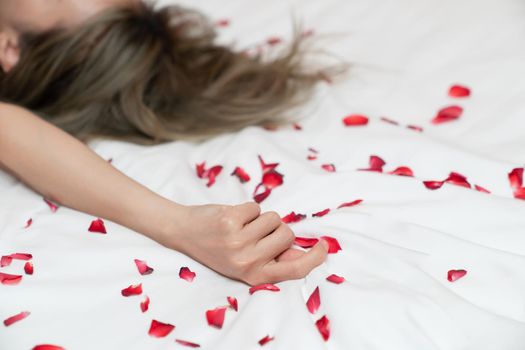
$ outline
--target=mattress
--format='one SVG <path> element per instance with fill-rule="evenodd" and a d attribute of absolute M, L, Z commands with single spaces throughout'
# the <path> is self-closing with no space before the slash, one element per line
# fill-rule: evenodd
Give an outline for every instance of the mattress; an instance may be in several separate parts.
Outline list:
<path fill-rule="evenodd" d="M 252 200 L 262 175 L 261 161 L 280 164 L 276 169 L 284 181 L 261 202 L 262 211 L 277 211 L 289 224 L 303 246 L 321 236 L 333 237 L 333 253 L 305 278 L 276 284 L 278 291 L 260 290 L 251 294 L 248 285 L 224 277 L 196 261 L 115 223 L 105 221 L 106 234 L 88 232 L 94 217 L 62 206 L 55 211 L 37 194 L 7 174 L 0 173 L 0 254 L 2 258 L 0 293 L 0 350 L 23 350 L 48 343 L 68 350 L 101 349 L 180 349 L 199 346 L 204 349 L 253 349 L 524 350 L 525 346 L 525 208 L 522 173 L 525 160 L 525 3 L 520 0 L 322 0 L 184 0 L 176 3 L 200 9 L 216 22 L 221 42 L 252 50 L 278 49 L 292 37 L 292 18 L 300 19 L 309 35 L 316 37 L 320 48 L 337 58 L 352 64 L 346 76 L 319 84 L 312 99 L 300 109 L 298 124 L 276 130 L 252 127 L 198 144 L 176 142 L 148 147 L 113 141 L 93 141 L 90 147 L 124 173 L 167 198 L 187 205 L 211 203 L 236 204 Z M 196 175 L 196 164 L 224 167 L 212 187 Z M 231 173 L 240 166 L 252 179 L 244 183 Z"/>

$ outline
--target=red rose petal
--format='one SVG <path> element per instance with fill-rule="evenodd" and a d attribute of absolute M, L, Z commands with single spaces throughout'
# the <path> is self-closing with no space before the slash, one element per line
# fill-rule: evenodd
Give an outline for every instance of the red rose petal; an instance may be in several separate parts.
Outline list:
<path fill-rule="evenodd" d="M 13 253 L 15 254 L 10 254 L 10 257 L 13 259 L 27 261 L 33 258 L 34 257 L 30 254 L 26 253 Z"/>
<path fill-rule="evenodd" d="M 250 177 L 248 173 L 242 168 L 240 167 L 236 167 L 232 173 L 231 176 L 237 176 L 241 183 L 245 183 L 250 181 Z"/>
<path fill-rule="evenodd" d="M 346 207 L 352 207 L 357 205 L 363 202 L 362 198 L 351 202 L 347 202 L 343 203 L 336 208 L 339 209 Z"/>
<path fill-rule="evenodd" d="M 271 336 L 267 335 L 266 336 L 259 340 L 258 343 L 261 345 L 259 346 L 263 346 L 269 342 L 275 339 L 273 338 L 275 337 L 269 337 Z"/>
<path fill-rule="evenodd" d="M 28 261 L 29 262 L 26 262 L 24 266 L 24 270 L 27 275 L 32 275 L 34 271 L 34 267 L 32 262 Z"/>
<path fill-rule="evenodd" d="M 457 119 L 461 116 L 463 112 L 463 108 L 459 106 L 449 106 L 440 110 L 438 113 L 431 122 L 436 125 L 456 120 Z"/>
<path fill-rule="evenodd" d="M 58 210 L 58 205 L 55 204 L 49 200 L 45 198 L 43 198 L 43 199 L 49 207 L 53 214 L 54 213 Z"/>
<path fill-rule="evenodd" d="M 24 227 L 25 229 L 29 228 L 32 224 L 33 223 L 33 219 L 31 218 L 26 222 L 26 225 Z"/>
<path fill-rule="evenodd" d="M 320 167 L 325 170 L 329 172 L 336 172 L 336 168 L 334 164 L 324 164 Z"/>
<path fill-rule="evenodd" d="M 354 115 L 349 115 L 344 118 L 343 122 L 345 126 L 363 126 L 368 124 L 369 120 L 370 119 L 366 116 L 357 114 L 352 114 Z"/>
<path fill-rule="evenodd" d="M 220 19 L 215 22 L 215 26 L 220 27 L 228 27 L 230 24 L 230 20 L 228 19 Z"/>
<path fill-rule="evenodd" d="M 344 282 L 345 280 L 345 278 L 341 276 L 339 276 L 335 274 L 332 274 L 325 279 L 328 281 L 336 284 L 340 284 Z"/>
<path fill-rule="evenodd" d="M 196 273 L 191 271 L 188 267 L 181 267 L 179 273 L 179 277 L 189 282 L 192 282 L 194 279 L 196 275 Z"/>
<path fill-rule="evenodd" d="M 266 40 L 266 41 L 268 45 L 273 46 L 281 43 L 282 41 L 283 40 L 279 37 L 271 37 Z"/>
<path fill-rule="evenodd" d="M 475 189 L 480 192 L 491 194 L 489 193 L 492 193 L 488 190 L 478 185 L 475 185 Z"/>
<path fill-rule="evenodd" d="M 511 186 L 515 191 L 523 186 L 523 177 L 524 169 L 522 168 L 514 168 L 508 175 L 509 181 Z"/>
<path fill-rule="evenodd" d="M 139 285 L 131 285 L 121 291 L 122 296 L 126 297 L 139 295 L 142 294 L 142 284 L 137 284 Z"/>
<path fill-rule="evenodd" d="M 24 319 L 31 314 L 29 313 L 31 312 L 25 311 L 24 312 L 20 312 L 19 314 L 12 316 L 8 318 L 3 321 L 5 326 L 7 327 L 15 323 Z"/>
<path fill-rule="evenodd" d="M 465 86 L 459 85 L 452 85 L 449 89 L 448 95 L 454 98 L 458 98 L 469 97 L 471 92 L 469 88 Z"/>
<path fill-rule="evenodd" d="M 260 203 L 266 199 L 271 193 L 271 191 L 270 189 L 266 189 L 265 191 L 259 194 L 255 195 L 254 196 L 253 198 L 256 203 Z"/>
<path fill-rule="evenodd" d="M 259 154 L 258 158 L 263 172 L 263 174 L 273 170 L 280 164 L 278 163 L 265 163 L 261 156 Z"/>
<path fill-rule="evenodd" d="M 306 217 L 306 215 L 302 214 L 296 214 L 293 210 L 292 212 L 285 216 L 281 218 L 281 221 L 284 223 L 295 223 L 305 219 Z"/>
<path fill-rule="evenodd" d="M 337 239 L 329 236 L 321 236 L 320 238 L 325 240 L 329 245 L 329 246 L 328 254 L 334 254 L 338 252 L 339 250 L 343 250 L 342 249 Z"/>
<path fill-rule="evenodd" d="M 59 346 L 48 344 L 41 344 L 43 345 L 38 345 L 32 348 L 32 350 L 65 350 L 65 348 Z"/>
<path fill-rule="evenodd" d="M 195 348 L 199 348 L 200 346 L 199 344 L 183 340 L 177 339 L 175 339 L 175 342 L 184 346 Z"/>
<path fill-rule="evenodd" d="M 207 187 L 211 187 L 215 182 L 216 177 L 220 174 L 223 168 L 222 166 L 218 165 L 213 167 L 208 170 L 208 182 L 206 185 Z"/>
<path fill-rule="evenodd" d="M 236 298 L 228 296 L 227 299 L 228 302 L 231 307 L 236 311 L 238 311 L 238 302 Z"/>
<path fill-rule="evenodd" d="M 408 129 L 413 130 L 419 132 L 423 132 L 423 128 L 419 126 L 413 125 L 407 125 L 407 127 Z"/>
<path fill-rule="evenodd" d="M 170 324 L 164 323 L 154 320 L 152 320 L 148 334 L 153 337 L 160 338 L 165 337 L 171 333 L 175 327 L 175 326 Z"/>
<path fill-rule="evenodd" d="M 301 131 L 303 129 L 302 126 L 297 123 L 294 123 L 293 126 L 294 129 L 298 131 Z"/>
<path fill-rule="evenodd" d="M 264 174 L 261 182 L 266 188 L 271 190 L 278 186 L 282 185 L 283 183 L 283 179 L 284 175 L 281 174 L 274 170 L 270 171 L 269 171 Z"/>
<path fill-rule="evenodd" d="M 88 230 L 90 232 L 105 234 L 107 233 L 105 226 L 105 225 L 102 219 L 98 218 L 98 219 L 92 221 L 90 226 Z"/>
<path fill-rule="evenodd" d="M 316 326 L 324 340 L 326 341 L 329 339 L 330 335 L 330 324 L 328 319 L 325 315 L 320 318 L 320 319 L 316 321 Z"/>
<path fill-rule="evenodd" d="M 444 181 L 424 181 L 423 183 L 427 189 L 434 190 L 436 190 L 442 187 L 444 183 Z"/>
<path fill-rule="evenodd" d="M 318 154 L 319 152 L 319 151 L 311 147 L 309 147 L 308 150 L 309 151 L 313 153 Z"/>
<path fill-rule="evenodd" d="M 314 246 L 318 241 L 318 239 L 316 238 L 299 237 L 295 237 L 294 242 L 294 244 L 303 248 L 310 248 Z"/>
<path fill-rule="evenodd" d="M 460 174 L 455 172 L 451 172 L 445 182 L 459 186 L 465 187 L 467 188 L 471 188 L 471 186 L 466 177 Z"/>
<path fill-rule="evenodd" d="M 5 267 L 10 265 L 13 259 L 11 256 L 2 256 L 0 260 L 0 267 Z"/>
<path fill-rule="evenodd" d="M 403 167 L 399 167 L 392 171 L 387 174 L 389 174 L 401 176 L 413 177 L 414 175 L 412 170 L 408 167 L 402 166 Z"/>
<path fill-rule="evenodd" d="M 383 117 L 381 117 L 380 120 L 386 123 L 394 125 L 399 125 L 399 123 L 398 122 L 393 120 L 389 118 Z"/>
<path fill-rule="evenodd" d="M 369 168 L 365 169 L 357 169 L 361 171 L 366 171 L 381 172 L 383 171 L 383 167 L 386 163 L 383 159 L 377 156 L 373 155 L 369 157 Z"/>
<path fill-rule="evenodd" d="M 307 161 L 308 160 L 312 161 L 317 159 L 318 157 L 315 155 L 308 155 L 307 157 Z"/>
<path fill-rule="evenodd" d="M 150 300 L 149 296 L 145 296 L 145 298 L 140 304 L 140 308 L 143 314 L 144 313 L 149 309 Z"/>
<path fill-rule="evenodd" d="M 225 312 L 227 308 L 228 307 L 218 307 L 214 309 L 206 311 L 206 315 L 207 321 L 209 325 L 220 329 L 222 328 L 225 317 Z"/>
<path fill-rule="evenodd" d="M 514 196 L 516 199 L 520 199 L 525 200 L 525 187 L 523 187 L 514 191 Z"/>
<path fill-rule="evenodd" d="M 306 305 L 308 309 L 311 314 L 315 314 L 319 308 L 321 303 L 320 298 L 319 287 L 315 287 L 317 288 L 312 293 L 307 301 Z"/>
<path fill-rule="evenodd" d="M 463 277 L 467 274 L 467 271 L 465 270 L 459 269 L 461 270 L 452 270 L 448 271 L 447 277 L 448 281 L 453 282 Z"/>
<path fill-rule="evenodd" d="M 196 164 L 196 172 L 198 177 L 200 178 L 204 178 L 206 173 L 205 164 L 205 162 L 198 164 Z"/>
<path fill-rule="evenodd" d="M 19 284 L 22 279 L 22 275 L 16 275 L 8 274 L 0 272 L 0 283 L 6 285 L 15 285 Z"/>
<path fill-rule="evenodd" d="M 134 261 L 140 274 L 143 275 L 147 275 L 151 274 L 154 270 L 154 269 L 147 265 L 146 261 L 143 261 L 138 259 L 134 259 Z"/>
<path fill-rule="evenodd" d="M 258 291 L 264 290 L 268 291 L 277 292 L 281 289 L 273 284 L 268 283 L 264 283 L 259 285 L 253 286 L 249 288 L 249 293 L 252 294 Z"/>
<path fill-rule="evenodd" d="M 317 212 L 313 214 L 312 213 L 312 217 L 322 217 L 326 215 L 330 212 L 330 209 L 328 208 L 326 209 L 325 209 L 321 211 Z"/>

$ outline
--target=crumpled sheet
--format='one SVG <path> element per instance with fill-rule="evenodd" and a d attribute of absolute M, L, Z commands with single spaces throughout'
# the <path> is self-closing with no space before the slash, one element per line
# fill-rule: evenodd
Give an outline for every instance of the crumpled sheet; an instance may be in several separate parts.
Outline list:
<path fill-rule="evenodd" d="M 238 203 L 250 200 L 261 175 L 258 154 L 267 162 L 278 162 L 285 181 L 261 203 L 263 210 L 275 210 L 283 216 L 293 211 L 309 215 L 306 219 L 291 225 L 297 236 L 312 237 L 334 236 L 343 248 L 304 279 L 279 283 L 280 292 L 259 291 L 250 296 L 247 285 L 224 277 L 182 254 L 163 247 L 137 233 L 106 220 L 107 236 L 87 232 L 93 217 L 64 207 L 52 213 L 42 198 L 8 175 L 0 173 L 0 256 L 20 252 L 33 254 L 34 274 L 24 276 L 21 260 L 0 268 L 0 272 L 23 275 L 19 285 L 0 285 L 0 321 L 25 310 L 32 314 L 7 328 L 0 324 L 0 350 L 26 350 L 38 344 L 56 344 L 68 349 L 181 349 L 175 338 L 198 343 L 204 349 L 259 349 L 258 341 L 267 335 L 275 338 L 262 348 L 274 349 L 525 350 L 525 202 L 514 198 L 507 174 L 513 169 L 523 167 L 525 146 L 525 20 L 525 4 L 519 0 L 487 1 L 417 0 L 330 0 L 320 1 L 190 0 L 177 2 L 202 9 L 215 20 L 229 19 L 229 25 L 219 28 L 220 40 L 242 47 L 256 47 L 271 37 L 290 38 L 292 12 L 317 34 L 330 34 L 320 46 L 353 64 L 346 80 L 318 86 L 315 97 L 302 109 L 301 131 L 290 127 L 275 131 L 252 127 L 235 134 L 220 136 L 199 145 L 181 142 L 149 147 L 106 141 L 92 142 L 91 147 L 122 171 L 162 195 L 185 204 Z M 490 190 L 490 194 L 447 183 L 435 191 L 425 188 L 423 180 L 444 180 L 452 171 L 465 175 L 469 182 Z M 226 296 L 237 297 L 239 312 L 228 308 L 222 330 L 206 323 L 205 311 L 227 304 Z M 225 167 L 214 185 L 208 188 L 196 175 L 195 165 L 202 162 Z M 465 109 L 460 119 L 438 125 L 430 123 L 439 108 L 457 104 Z M 153 319 L 177 326 L 164 338 L 149 337 L 148 330 Z M 456 83 L 470 87 L 472 96 L 455 100 L 446 95 L 449 87 Z M 369 116 L 368 126 L 345 127 L 341 120 L 352 113 Z M 320 291 L 321 308 L 312 316 L 304 304 L 317 286 Z M 383 173 L 362 171 L 373 154 L 386 161 Z M 325 314 L 330 321 L 330 338 L 324 341 L 314 323 Z M 121 289 L 142 282 L 143 296 L 123 298 Z M 245 185 L 229 174 L 239 165 L 253 177 Z M 142 277 L 132 260 L 145 260 L 155 271 Z M 180 267 L 187 266 L 197 275 L 191 284 L 178 276 Z M 410 167 L 416 177 L 395 176 L 387 173 L 401 166 Z M 454 282 L 447 281 L 448 270 L 464 269 L 468 274 Z M 342 285 L 325 281 L 330 273 L 346 277 Z M 138 306 L 146 294 L 151 300 L 150 309 L 143 314 Z M 340 203 L 363 199 L 357 206 L 335 210 Z M 317 219 L 310 214 L 331 207 L 331 213 Z M 318 151 L 316 160 L 307 160 L 310 147 Z M 334 164 L 336 172 L 324 171 L 322 164 Z M 400 125 L 387 124 L 381 117 L 393 119 Z M 422 127 L 422 132 L 406 128 L 407 124 Z M 29 217 L 33 219 L 31 227 L 23 228 Z"/>

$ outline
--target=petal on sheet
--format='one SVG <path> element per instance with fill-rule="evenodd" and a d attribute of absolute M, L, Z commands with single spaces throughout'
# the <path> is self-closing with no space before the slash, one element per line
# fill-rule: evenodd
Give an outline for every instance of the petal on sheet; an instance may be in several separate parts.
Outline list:
<path fill-rule="evenodd" d="M 47 344 L 43 344 L 41 345 L 37 345 L 32 348 L 32 350 L 65 350 L 65 348 L 55 345 Z"/>
<path fill-rule="evenodd" d="M 266 199 L 271 193 L 271 190 L 269 189 L 265 189 L 265 191 L 261 193 L 254 195 L 254 197 L 253 198 L 256 203 L 260 203 Z"/>
<path fill-rule="evenodd" d="M 371 155 L 369 159 L 369 168 L 361 169 L 357 169 L 361 171 L 366 171 L 381 172 L 383 171 L 383 167 L 386 163 L 383 159 L 378 156 L 374 155 Z"/>
<path fill-rule="evenodd" d="M 297 237 L 296 237 L 295 236 L 294 243 L 294 244 L 303 248 L 310 248 L 314 246 L 318 242 L 318 238 Z"/>
<path fill-rule="evenodd" d="M 264 174 L 275 169 L 279 164 L 280 163 L 265 163 L 265 162 L 261 156 L 259 155 L 258 157 L 263 174 Z"/>
<path fill-rule="evenodd" d="M 423 128 L 419 126 L 413 125 L 407 125 L 407 128 L 414 131 L 419 132 L 423 132 Z"/>
<path fill-rule="evenodd" d="M 23 276 L 21 275 L 14 275 L 0 272 L 0 283 L 4 285 L 16 285 L 20 283 L 22 279 Z"/>
<path fill-rule="evenodd" d="M 172 332 L 175 327 L 175 326 L 170 324 L 161 322 L 156 320 L 152 320 L 148 334 L 153 337 L 160 338 L 166 337 L 168 335 Z"/>
<path fill-rule="evenodd" d="M 194 279 L 196 275 L 196 273 L 191 271 L 188 267 L 181 267 L 179 271 L 179 277 L 189 282 L 192 282 Z"/>
<path fill-rule="evenodd" d="M 13 258 L 10 256 L 2 256 L 0 259 L 0 267 L 4 267 L 9 266 L 12 262 Z"/>
<path fill-rule="evenodd" d="M 24 227 L 25 229 L 29 228 L 32 224 L 33 223 L 33 219 L 31 218 L 29 219 L 28 219 L 25 226 Z"/>
<path fill-rule="evenodd" d="M 24 272 L 28 275 L 32 275 L 34 272 L 34 267 L 32 262 L 30 261 L 29 261 L 25 263 L 24 268 Z"/>
<path fill-rule="evenodd" d="M 196 172 L 198 177 L 200 178 L 204 178 L 206 173 L 205 162 L 203 162 L 199 164 L 196 164 Z"/>
<path fill-rule="evenodd" d="M 220 19 L 215 22 L 215 26 L 220 27 L 226 27 L 230 26 L 230 20 L 228 19 Z"/>
<path fill-rule="evenodd" d="M 448 281 L 453 282 L 454 282 L 463 277 L 467 274 L 467 271 L 462 269 L 458 269 L 460 270 L 449 270 L 447 274 L 447 277 Z"/>
<path fill-rule="evenodd" d="M 306 216 L 305 214 L 298 214 L 293 211 L 292 212 L 285 216 L 281 218 L 281 220 L 282 222 L 287 224 L 291 223 L 295 223 L 303 220 L 307 217 Z"/>
<path fill-rule="evenodd" d="M 321 302 L 320 297 L 319 286 L 318 288 L 317 286 L 308 299 L 306 303 L 306 305 L 308 309 L 311 314 L 315 314 L 318 310 L 320 306 Z"/>
<path fill-rule="evenodd" d="M 283 184 L 283 179 L 284 175 L 283 175 L 278 172 L 274 170 L 264 173 L 264 174 L 262 178 L 262 183 L 266 188 L 271 190 Z"/>
<path fill-rule="evenodd" d="M 330 212 L 330 209 L 328 208 L 323 210 L 312 214 L 312 217 L 322 217 L 326 215 Z"/>
<path fill-rule="evenodd" d="M 181 345 L 188 347 L 195 348 L 199 348 L 200 346 L 199 344 L 191 342 L 184 340 L 179 339 L 175 339 L 175 343 L 176 342 Z"/>
<path fill-rule="evenodd" d="M 322 168 L 323 169 L 328 172 L 336 172 L 336 168 L 334 164 L 325 164 L 321 165 Z"/>
<path fill-rule="evenodd" d="M 408 167 L 405 166 L 401 166 L 390 172 L 387 173 L 393 175 L 402 176 L 413 177 L 414 175 L 413 171 Z"/>
<path fill-rule="evenodd" d="M 314 161 L 312 160 L 317 160 L 318 157 L 315 155 L 308 155 L 307 158 L 307 160 Z"/>
<path fill-rule="evenodd" d="M 259 340 L 258 342 L 260 346 L 263 346 L 269 342 L 275 339 L 274 337 L 269 337 L 271 336 L 267 335 L 266 336 Z"/>
<path fill-rule="evenodd" d="M 432 190 L 436 190 L 442 187 L 444 183 L 444 181 L 423 181 L 424 186 L 428 189 Z"/>
<path fill-rule="evenodd" d="M 13 259 L 27 261 L 32 259 L 33 258 L 32 254 L 24 253 L 13 253 L 15 254 L 10 254 L 10 257 Z"/>
<path fill-rule="evenodd" d="M 282 38 L 274 36 L 273 37 L 269 37 L 266 41 L 267 44 L 271 46 L 274 46 L 279 44 L 283 42 Z"/>
<path fill-rule="evenodd" d="M 215 185 L 216 178 L 221 172 L 223 168 L 220 164 L 209 169 L 208 172 L 207 176 L 208 178 L 208 182 L 206 185 L 207 187 L 211 187 L 214 183 Z"/>
<path fill-rule="evenodd" d="M 328 341 L 328 340 L 330 336 L 330 323 L 328 318 L 324 315 L 318 320 L 315 323 L 324 341 Z"/>
<path fill-rule="evenodd" d="M 46 198 L 42 198 L 49 207 L 52 213 L 55 213 L 58 209 L 59 208 L 58 205 L 52 202 Z"/>
<path fill-rule="evenodd" d="M 250 177 L 248 173 L 242 168 L 237 166 L 231 174 L 231 176 L 235 176 L 239 179 L 241 183 L 245 183 L 250 181 Z"/>
<path fill-rule="evenodd" d="M 238 302 L 236 298 L 228 296 L 227 299 L 228 302 L 231 307 L 232 308 L 236 311 L 238 311 Z"/>
<path fill-rule="evenodd" d="M 363 200 L 362 199 L 358 199 L 351 202 L 346 202 L 341 204 L 336 208 L 339 209 L 347 207 L 352 207 L 357 205 L 363 202 Z"/>
<path fill-rule="evenodd" d="M 208 324 L 209 325 L 216 328 L 221 329 L 223 325 L 225 317 L 225 314 L 227 307 L 218 307 L 214 309 L 206 311 L 206 317 Z"/>
<path fill-rule="evenodd" d="M 386 117 L 381 117 L 380 119 L 381 121 L 392 125 L 396 125 L 396 126 L 400 124 L 396 121 Z"/>
<path fill-rule="evenodd" d="M 299 131 L 303 130 L 302 126 L 301 125 L 297 123 L 293 123 L 293 126 L 294 130 Z"/>
<path fill-rule="evenodd" d="M 475 185 L 474 187 L 477 191 L 485 193 L 490 194 L 491 192 L 483 187 L 478 185 Z"/>
<path fill-rule="evenodd" d="M 329 236 L 321 236 L 320 238 L 325 240 L 329 245 L 328 255 L 329 254 L 334 254 L 341 250 L 343 250 L 342 249 L 337 239 Z"/>
<path fill-rule="evenodd" d="M 134 259 L 134 261 L 140 274 L 143 275 L 148 275 L 154 272 L 154 269 L 147 265 L 147 262 L 142 260 L 136 259 Z"/>
<path fill-rule="evenodd" d="M 136 285 L 131 285 L 121 291 L 122 296 L 126 297 L 139 295 L 142 294 L 142 285 L 141 283 Z"/>
<path fill-rule="evenodd" d="M 523 178 L 524 168 L 514 168 L 508 175 L 509 180 L 511 188 L 516 189 L 514 190 L 521 188 L 523 185 Z"/>
<path fill-rule="evenodd" d="M 438 111 L 437 115 L 433 118 L 431 122 L 436 125 L 456 120 L 461 116 L 463 112 L 463 108 L 459 106 L 455 105 L 451 106 L 449 106 L 442 109 Z"/>
<path fill-rule="evenodd" d="M 104 222 L 102 219 L 98 218 L 97 219 L 92 221 L 90 226 L 88 229 L 89 232 L 105 234 L 107 233 Z"/>
<path fill-rule="evenodd" d="M 518 199 L 525 200 L 525 186 L 514 191 L 514 198 Z"/>
<path fill-rule="evenodd" d="M 339 276 L 335 274 L 332 274 L 325 279 L 328 281 L 336 284 L 340 284 L 344 282 L 345 280 L 345 278 L 341 276 Z"/>
<path fill-rule="evenodd" d="M 149 308 L 150 300 L 149 296 L 146 295 L 144 300 L 140 303 L 140 308 L 142 313 L 145 313 Z"/>
<path fill-rule="evenodd" d="M 468 87 L 461 85 L 457 84 L 450 86 L 448 93 L 449 97 L 456 98 L 460 98 L 469 97 L 471 93 L 471 91 Z"/>
<path fill-rule="evenodd" d="M 445 182 L 455 185 L 464 187 L 468 188 L 472 188 L 470 184 L 465 176 L 456 172 L 451 172 Z"/>
<path fill-rule="evenodd" d="M 345 126 L 349 127 L 358 126 L 363 126 L 368 124 L 369 123 L 369 119 L 367 116 L 358 114 L 353 114 L 347 116 L 343 118 L 343 122 Z"/>
<path fill-rule="evenodd" d="M 265 284 L 260 284 L 249 288 L 249 293 L 252 294 L 258 291 L 264 291 L 262 290 L 276 292 L 280 291 L 280 288 L 277 286 L 273 284 L 269 283 L 263 283 Z"/>
<path fill-rule="evenodd" d="M 15 323 L 24 319 L 30 315 L 30 312 L 26 311 L 22 312 L 19 313 L 8 318 L 3 321 L 4 325 L 7 327 Z"/>

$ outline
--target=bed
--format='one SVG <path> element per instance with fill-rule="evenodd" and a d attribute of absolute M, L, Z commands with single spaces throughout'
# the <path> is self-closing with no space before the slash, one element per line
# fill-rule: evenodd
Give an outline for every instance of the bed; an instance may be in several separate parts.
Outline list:
<path fill-rule="evenodd" d="M 14 178 L 0 172 L 0 321 L 0 350 L 26 350 L 42 344 L 41 349 L 180 349 L 199 346 L 204 349 L 252 349 L 525 350 L 525 191 L 522 177 L 525 158 L 525 3 L 520 0 L 349 0 L 265 0 L 184 0 L 177 3 L 201 9 L 215 21 L 222 42 L 253 50 L 277 48 L 291 38 L 291 14 L 302 20 L 307 35 L 319 36 L 323 48 L 353 64 L 346 78 L 319 84 L 314 97 L 302 109 L 299 123 L 276 130 L 252 127 L 198 144 L 177 142 L 151 147 L 99 140 L 89 145 L 120 170 L 165 197 L 186 204 L 222 203 L 233 204 L 251 200 L 263 174 L 260 161 L 279 164 L 276 169 L 284 181 L 260 202 L 264 211 L 275 210 L 287 221 L 303 247 L 321 236 L 332 237 L 332 254 L 305 278 L 276 284 L 279 290 L 250 290 L 246 284 L 227 279 L 179 252 L 169 250 L 137 233 L 105 220 L 106 235 L 88 231 L 95 217 L 63 207 L 55 208 Z M 197 175 L 196 164 L 224 167 L 211 187 Z M 233 173 L 238 166 L 251 176 L 247 183 Z"/>

